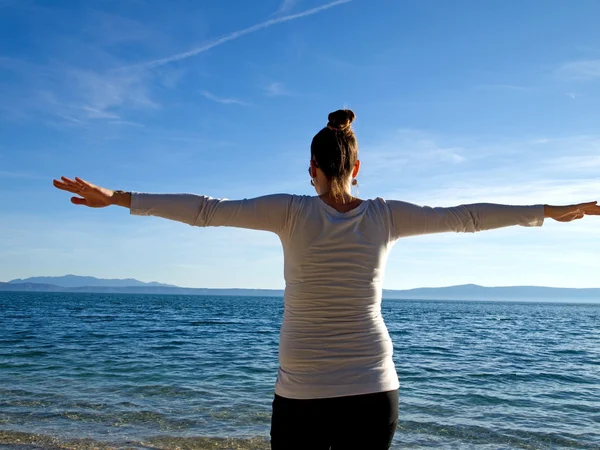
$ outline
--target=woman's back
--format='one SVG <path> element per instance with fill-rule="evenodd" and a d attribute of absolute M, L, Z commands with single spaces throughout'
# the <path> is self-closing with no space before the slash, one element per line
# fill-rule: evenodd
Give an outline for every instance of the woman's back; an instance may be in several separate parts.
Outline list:
<path fill-rule="evenodd" d="M 319 197 L 292 196 L 288 226 L 279 233 L 284 249 L 286 290 L 285 295 L 285 309 L 280 342 L 280 367 L 275 393 L 290 398 L 317 398 L 352 395 L 398 389 L 398 381 L 392 360 L 392 344 L 381 315 L 381 284 L 390 244 L 390 221 L 385 202 L 381 199 L 364 201 L 356 208 L 344 213 L 336 210 L 322 201 Z"/>

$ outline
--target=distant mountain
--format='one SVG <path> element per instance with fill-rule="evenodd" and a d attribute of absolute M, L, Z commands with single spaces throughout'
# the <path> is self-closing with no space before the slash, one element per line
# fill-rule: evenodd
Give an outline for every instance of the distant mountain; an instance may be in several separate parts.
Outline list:
<path fill-rule="evenodd" d="M 147 287 L 176 287 L 176 286 L 154 282 L 145 283 L 131 278 L 125 279 L 102 279 L 86 276 L 67 275 L 58 277 L 33 277 L 25 279 L 17 279 L 9 281 L 10 284 L 21 284 L 26 283 L 45 284 L 49 284 L 62 287 L 121 287 L 142 286 Z"/>
<path fill-rule="evenodd" d="M 600 303 L 600 288 L 558 288 L 533 286 L 486 287 L 472 284 L 438 288 L 420 288 L 402 291 L 388 290 L 383 290 L 383 297 L 393 299 L 428 299 L 451 300 L 487 300 L 536 301 L 576 301 Z"/>
<path fill-rule="evenodd" d="M 438 288 L 420 288 L 408 290 L 383 290 L 383 299 L 414 300 L 466 300 L 501 301 L 566 302 L 600 303 L 600 288 L 575 289 L 571 288 L 558 288 L 527 286 L 497 287 L 486 287 L 470 284 Z M 62 286 L 50 283 L 37 283 L 29 280 L 53 280 L 53 277 L 36 277 L 23 280 L 16 280 L 6 283 L 0 282 L 0 291 L 96 293 L 170 295 L 250 296 L 271 297 L 283 297 L 283 290 L 255 289 L 221 289 L 199 288 L 185 288 L 158 283 L 144 283 L 134 279 L 120 280 L 104 280 L 91 277 L 82 277 L 68 276 L 55 278 L 60 280 L 70 277 L 75 277 L 80 283 L 84 280 L 92 280 L 107 283 L 103 285 L 92 285 Z M 120 285 L 109 285 L 118 281 Z M 137 284 L 123 285 L 124 282 Z"/>

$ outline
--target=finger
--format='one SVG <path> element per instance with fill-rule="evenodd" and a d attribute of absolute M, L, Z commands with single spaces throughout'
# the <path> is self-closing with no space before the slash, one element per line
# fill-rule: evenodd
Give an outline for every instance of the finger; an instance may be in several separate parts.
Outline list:
<path fill-rule="evenodd" d="M 53 184 L 56 188 L 70 192 L 75 193 L 76 193 L 78 188 L 75 188 L 67 184 L 57 180 L 53 180 Z"/>
<path fill-rule="evenodd" d="M 87 206 L 87 200 L 84 198 L 76 197 L 72 197 L 71 200 L 72 203 L 78 205 L 82 205 Z"/>
<path fill-rule="evenodd" d="M 593 204 L 580 208 L 587 211 L 589 211 L 600 210 L 600 206 Z"/>
<path fill-rule="evenodd" d="M 583 209 L 578 212 L 582 214 L 583 215 L 599 215 L 600 213 L 600 208 L 586 208 L 588 209 Z"/>
<path fill-rule="evenodd" d="M 61 180 L 66 183 L 69 184 L 75 184 L 77 183 L 73 180 L 67 177 L 63 176 L 61 176 Z"/>
<path fill-rule="evenodd" d="M 80 185 L 86 187 L 95 187 L 94 185 L 86 181 L 79 178 L 80 177 L 75 177 L 76 182 Z"/>
<path fill-rule="evenodd" d="M 58 188 L 61 189 L 63 189 L 66 185 L 62 182 L 58 180 L 54 179 L 53 180 L 53 185 Z"/>
<path fill-rule="evenodd" d="M 573 205 L 574 207 L 579 208 L 586 208 L 596 206 L 598 202 L 596 201 L 592 201 L 594 202 L 580 203 L 582 204 Z"/>
<path fill-rule="evenodd" d="M 74 181 L 66 177 L 61 177 L 62 182 L 66 185 L 74 189 L 79 189 L 82 187 L 79 185 Z"/>

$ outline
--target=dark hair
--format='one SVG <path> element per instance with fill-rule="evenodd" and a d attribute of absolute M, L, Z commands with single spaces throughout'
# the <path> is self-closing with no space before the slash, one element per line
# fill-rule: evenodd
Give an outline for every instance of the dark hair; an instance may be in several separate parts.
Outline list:
<path fill-rule="evenodd" d="M 352 110 L 344 109 L 330 113 L 328 117 L 328 124 L 315 135 L 311 144 L 311 157 L 325 174 L 331 184 L 330 193 L 334 199 L 342 198 L 345 188 L 346 181 L 352 170 L 358 158 L 358 144 L 351 125 L 356 116 Z"/>

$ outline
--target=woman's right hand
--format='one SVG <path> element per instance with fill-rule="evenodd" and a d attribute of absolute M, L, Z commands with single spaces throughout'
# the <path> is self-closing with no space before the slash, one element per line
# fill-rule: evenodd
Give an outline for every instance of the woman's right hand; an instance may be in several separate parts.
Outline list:
<path fill-rule="evenodd" d="M 77 205 L 82 205 L 95 208 L 100 208 L 115 204 L 115 191 L 94 185 L 76 177 L 74 181 L 65 177 L 61 177 L 61 180 L 53 180 L 53 184 L 56 188 L 79 195 L 79 197 L 72 197 L 71 202 Z"/>
<path fill-rule="evenodd" d="M 597 205 L 597 201 L 566 206 L 556 206 L 544 205 L 544 216 L 560 222 L 568 222 L 580 219 L 587 215 L 600 215 L 600 206 Z"/>

